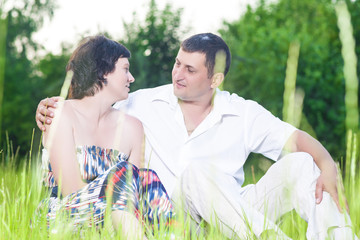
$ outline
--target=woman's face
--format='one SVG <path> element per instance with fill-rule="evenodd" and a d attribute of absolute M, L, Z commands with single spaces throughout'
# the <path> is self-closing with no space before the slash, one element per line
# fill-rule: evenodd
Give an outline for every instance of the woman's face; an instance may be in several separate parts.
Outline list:
<path fill-rule="evenodd" d="M 129 70 L 130 65 L 128 59 L 126 58 L 119 58 L 116 63 L 114 71 L 105 75 L 105 79 L 106 78 L 108 83 L 107 85 L 110 91 L 114 93 L 116 97 L 120 100 L 126 99 L 130 90 L 130 84 L 134 82 L 135 80 Z"/>

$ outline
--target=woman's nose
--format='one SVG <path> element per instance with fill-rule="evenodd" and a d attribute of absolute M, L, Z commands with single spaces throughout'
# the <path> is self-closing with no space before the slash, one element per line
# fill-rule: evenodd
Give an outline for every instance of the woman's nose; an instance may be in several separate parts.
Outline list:
<path fill-rule="evenodd" d="M 131 73 L 129 71 L 129 77 L 128 81 L 131 83 L 132 83 L 136 80 L 135 79 Z"/>

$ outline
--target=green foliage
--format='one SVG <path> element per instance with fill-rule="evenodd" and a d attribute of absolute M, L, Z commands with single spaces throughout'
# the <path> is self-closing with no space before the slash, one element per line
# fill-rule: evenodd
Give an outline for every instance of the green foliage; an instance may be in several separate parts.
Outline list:
<path fill-rule="evenodd" d="M 122 42 L 131 51 L 132 55 L 130 61 L 132 66 L 131 71 L 134 76 L 136 81 L 132 86 L 132 90 L 158 86 L 164 84 L 171 83 L 171 71 L 175 57 L 179 48 L 179 36 L 181 36 L 180 26 L 182 9 L 172 10 L 171 4 L 167 4 L 163 10 L 158 10 L 155 0 L 150 0 L 149 9 L 143 24 L 138 21 L 136 13 L 133 13 L 134 22 L 124 24 L 125 30 L 125 37 Z"/>
<path fill-rule="evenodd" d="M 233 58 L 232 68 L 224 84 L 225 89 L 235 92 L 244 97 L 256 100 L 277 116 L 281 117 L 282 101 L 284 86 L 285 72 L 289 46 L 291 42 L 296 41 L 300 42 L 300 53 L 297 72 L 297 86 L 304 90 L 305 96 L 303 110 L 307 120 L 314 130 L 318 138 L 335 157 L 344 156 L 345 142 L 345 126 L 344 121 L 345 117 L 343 63 L 334 7 L 330 0 L 320 0 L 316 1 L 308 0 L 281 0 L 276 3 L 268 5 L 262 0 L 256 9 L 248 8 L 244 16 L 237 21 L 226 23 L 220 32 L 225 40 L 229 43 Z M 354 32 L 359 37 L 359 26 Z M 304 120 L 299 127 L 304 129 Z M 352 5 L 359 5 L 359 1 L 355 1 Z"/>
<path fill-rule="evenodd" d="M 4 85 L 4 96 L 2 110 L 3 115 L 2 130 L 1 134 L 3 140 L 5 135 L 6 130 L 14 146 L 23 146 L 19 153 L 23 154 L 29 149 L 32 129 L 35 127 L 34 115 L 37 104 L 43 97 L 42 91 L 43 87 L 41 79 L 36 72 L 35 65 L 36 58 L 33 57 L 40 46 L 32 40 L 32 34 L 39 29 L 45 18 L 52 16 L 54 7 L 54 0 L 34 1 L 17 1 L 14 5 L 7 13 L 7 19 L 6 58 Z M 4 141 L 0 144 L 0 149 L 5 145 Z"/>
<path fill-rule="evenodd" d="M 56 55 L 49 53 L 41 59 L 38 65 L 37 64 L 38 69 L 41 73 L 41 77 L 43 82 L 44 82 L 44 86 L 42 90 L 43 92 L 43 96 L 48 96 L 48 97 L 60 95 L 59 94 L 66 75 L 66 65 L 70 57 L 70 52 L 69 48 L 63 48 L 61 55 Z"/>

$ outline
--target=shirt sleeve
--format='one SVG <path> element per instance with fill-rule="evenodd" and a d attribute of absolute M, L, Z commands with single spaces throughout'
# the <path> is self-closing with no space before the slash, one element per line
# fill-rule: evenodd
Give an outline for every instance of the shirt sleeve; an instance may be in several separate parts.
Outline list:
<path fill-rule="evenodd" d="M 244 124 L 246 145 L 249 152 L 259 153 L 275 161 L 278 159 L 286 142 L 290 136 L 296 129 L 295 127 L 281 120 L 273 115 L 267 110 L 263 107 L 257 103 L 253 101 L 248 101 L 246 108 L 246 118 Z"/>
<path fill-rule="evenodd" d="M 116 102 L 113 106 L 113 108 L 120 110 L 130 115 L 137 117 L 136 114 L 136 109 L 134 105 L 136 104 L 134 102 L 136 97 L 137 100 L 139 98 L 135 96 L 138 95 L 137 92 L 132 92 L 134 93 L 130 93 L 128 98 L 124 100 Z"/>
<path fill-rule="evenodd" d="M 119 101 L 114 104 L 113 107 L 114 108 L 118 110 L 124 110 L 122 109 L 126 108 L 127 102 L 127 100 L 121 100 L 123 101 Z"/>

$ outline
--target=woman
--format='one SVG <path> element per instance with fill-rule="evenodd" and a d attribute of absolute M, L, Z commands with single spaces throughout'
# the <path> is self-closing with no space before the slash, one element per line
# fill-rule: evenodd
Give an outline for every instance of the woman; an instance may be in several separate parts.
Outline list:
<path fill-rule="evenodd" d="M 99 226 L 103 225 L 106 205 L 110 203 L 112 223 L 116 230 L 121 224 L 123 231 L 127 234 L 141 233 L 143 222 L 153 223 L 154 218 L 161 218 L 169 219 L 172 214 L 172 207 L 167 194 L 155 172 L 143 169 L 139 171 L 144 135 L 141 122 L 137 119 L 112 108 L 114 102 L 128 98 L 129 86 L 135 80 L 129 70 L 129 62 L 130 52 L 122 45 L 103 36 L 97 36 L 84 39 L 72 55 L 67 66 L 67 71 L 73 72 L 69 94 L 69 100 L 64 101 L 63 105 L 55 115 L 54 124 L 46 126 L 44 134 L 43 143 L 46 150 L 43 155 L 43 165 L 47 166 L 46 185 L 52 188 L 51 197 L 42 203 L 41 207 L 48 207 L 47 219 L 50 226 L 54 221 L 55 217 L 65 212 L 69 214 L 72 226 L 94 225 Z M 57 195 L 59 184 L 61 196 Z"/>

